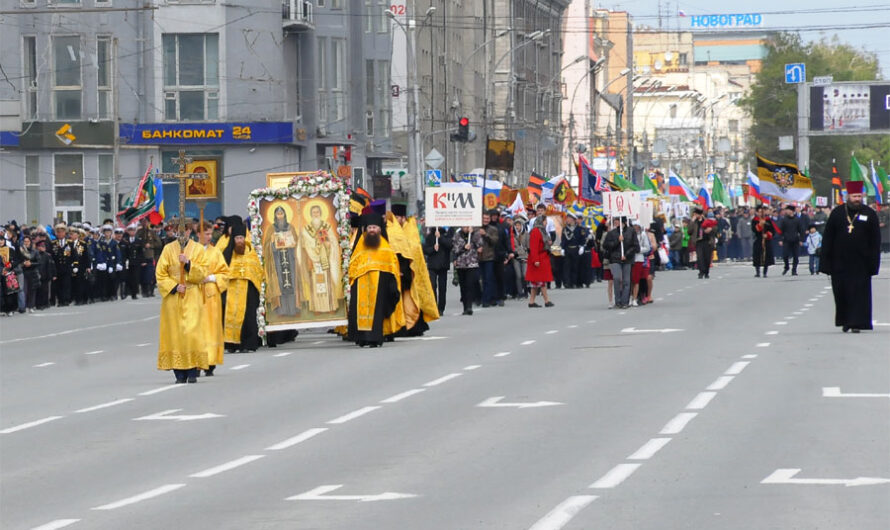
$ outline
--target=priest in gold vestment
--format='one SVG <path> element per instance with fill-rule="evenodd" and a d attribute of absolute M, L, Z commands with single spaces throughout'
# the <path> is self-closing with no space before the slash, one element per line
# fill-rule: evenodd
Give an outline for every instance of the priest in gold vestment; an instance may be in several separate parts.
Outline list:
<path fill-rule="evenodd" d="M 158 370 L 173 370 L 177 383 L 193 383 L 197 381 L 198 369 L 208 369 L 208 359 L 206 342 L 206 313 L 204 307 L 202 285 L 206 276 L 206 264 L 203 245 L 191 240 L 192 225 L 188 224 L 182 239 L 173 241 L 165 246 L 158 261 L 155 271 L 158 289 L 162 295 L 158 358 Z M 181 245 L 180 240 L 186 240 L 185 249 Z"/>
<path fill-rule="evenodd" d="M 405 327 L 395 336 L 419 336 L 429 329 L 428 323 L 440 318 L 421 243 L 416 221 L 413 217 L 407 217 L 407 206 L 394 203 L 386 218 L 386 227 L 390 245 L 399 258 L 401 273 L 401 291 L 405 317 Z"/>
<path fill-rule="evenodd" d="M 404 326 L 404 311 L 401 305 L 399 277 L 400 273 L 398 259 L 385 238 L 385 223 L 381 214 L 367 213 L 363 215 L 364 232 L 359 235 L 352 255 L 348 271 L 350 282 L 350 298 L 348 314 L 348 340 L 355 341 L 359 346 L 380 347 L 386 339 Z"/>
<path fill-rule="evenodd" d="M 257 311 L 259 304 L 259 295 L 264 279 L 263 269 L 256 251 L 246 243 L 246 228 L 243 223 L 237 223 L 232 228 L 231 237 L 223 255 L 228 266 L 227 289 L 223 295 L 224 301 L 224 332 L 225 346 L 229 353 L 255 351 L 259 346 Z"/>
<path fill-rule="evenodd" d="M 212 238 L 213 226 L 206 222 L 203 226 L 203 237 L 207 274 L 203 281 L 204 308 L 207 314 L 206 336 L 205 340 L 208 352 L 208 367 L 205 371 L 205 376 L 212 376 L 216 366 L 223 364 L 224 340 L 223 328 L 222 295 L 227 288 L 228 267 L 220 250 L 216 249 L 211 242 Z"/>

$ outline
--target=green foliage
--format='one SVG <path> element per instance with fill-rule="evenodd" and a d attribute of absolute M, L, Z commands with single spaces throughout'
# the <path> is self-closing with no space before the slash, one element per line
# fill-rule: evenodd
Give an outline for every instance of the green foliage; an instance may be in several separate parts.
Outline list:
<path fill-rule="evenodd" d="M 784 84 L 784 64 L 805 62 L 809 82 L 815 76 L 832 75 L 835 81 L 870 81 L 878 78 L 879 67 L 876 55 L 841 42 L 837 36 L 814 43 L 805 44 L 797 33 L 778 33 L 767 43 L 767 55 L 750 91 L 740 103 L 752 116 L 753 124 L 749 132 L 750 159 L 756 151 L 772 161 L 795 162 L 797 157 L 791 151 L 783 152 L 778 151 L 778 136 L 797 135 L 797 85 Z M 827 136 L 810 137 L 810 173 L 818 195 L 827 195 L 830 190 L 831 167 L 834 160 L 845 182 L 849 177 L 850 157 L 854 151 L 859 161 L 879 160 L 886 164 L 890 163 L 890 137 L 880 135 L 831 137 Z"/>

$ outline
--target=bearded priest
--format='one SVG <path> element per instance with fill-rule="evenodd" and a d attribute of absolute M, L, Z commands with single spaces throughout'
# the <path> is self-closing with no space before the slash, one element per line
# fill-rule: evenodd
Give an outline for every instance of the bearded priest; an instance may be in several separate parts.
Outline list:
<path fill-rule="evenodd" d="M 238 217 L 232 226 L 231 237 L 223 253 L 228 268 L 227 289 L 223 294 L 224 316 L 224 334 L 225 346 L 229 353 L 255 351 L 259 346 L 257 311 L 260 299 L 259 295 L 264 279 L 263 269 L 258 256 L 254 249 L 246 244 L 246 227 Z"/>

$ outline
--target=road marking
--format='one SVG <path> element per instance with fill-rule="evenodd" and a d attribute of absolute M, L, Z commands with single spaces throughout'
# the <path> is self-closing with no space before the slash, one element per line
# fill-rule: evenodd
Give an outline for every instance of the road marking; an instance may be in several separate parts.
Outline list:
<path fill-rule="evenodd" d="M 64 416 L 52 416 L 27 423 L 12 427 L 2 430 L 0 430 L 0 434 L 7 434 L 27 429 L 33 427 L 56 420 L 61 418 Z"/>
<path fill-rule="evenodd" d="M 805 306 L 803 307 L 808 308 L 813 307 L 813 304 L 811 303 L 807 303 L 803 305 Z"/>
<path fill-rule="evenodd" d="M 778 321 L 773 323 L 775 324 L 773 325 L 786 325 L 789 323 L 785 321 Z"/>
<path fill-rule="evenodd" d="M 545 333 L 549 335 L 558 333 L 560 331 L 556 330 L 549 330 L 545 332 Z"/>
<path fill-rule="evenodd" d="M 627 458 L 630 460 L 647 460 L 653 456 L 669 442 L 671 441 L 671 438 L 653 438 L 648 441 L 635 452 Z"/>
<path fill-rule="evenodd" d="M 716 395 L 716 392 L 700 392 L 694 399 L 687 404 L 686 409 L 689 410 L 700 410 L 705 408 Z"/>
<path fill-rule="evenodd" d="M 191 478 L 206 478 L 241 466 L 260 459 L 266 455 L 248 455 L 243 457 L 242 457 L 215 467 L 210 468 L 200 472 L 190 475 Z"/>
<path fill-rule="evenodd" d="M 823 387 L 822 392 L 822 397 L 839 397 L 862 398 L 890 398 L 890 394 L 874 393 L 842 393 L 839 387 Z"/>
<path fill-rule="evenodd" d="M 327 493 L 334 491 L 343 487 L 343 485 L 323 485 L 302 494 L 286 498 L 285 500 L 299 500 L 303 501 L 314 500 L 332 500 L 347 501 L 370 502 L 389 500 L 397 500 L 417 497 L 417 495 L 392 492 L 385 492 L 381 494 L 373 495 L 324 495 Z"/>
<path fill-rule="evenodd" d="M 481 367 L 481 365 L 469 365 L 463 368 L 466 371 L 470 371 L 475 370 Z"/>
<path fill-rule="evenodd" d="M 174 491 L 186 486 L 186 484 L 168 484 L 158 488 L 127 498 L 108 504 L 92 508 L 92 510 L 113 510 L 125 506 L 143 501 Z"/>
<path fill-rule="evenodd" d="M 325 341 L 323 340 L 319 340 L 312 343 L 314 345 L 320 345 L 325 343 Z"/>
<path fill-rule="evenodd" d="M 589 486 L 589 488 L 604 489 L 608 489 L 613 488 L 620 484 L 638 469 L 643 464 L 635 463 L 623 463 L 614 467 L 605 475 Z"/>
<path fill-rule="evenodd" d="M 288 352 L 284 352 L 278 353 L 273 355 L 273 357 L 285 357 L 290 355 L 294 353 L 293 351 L 286 351 Z"/>
<path fill-rule="evenodd" d="M 565 326 L 569 329 L 574 329 L 578 327 L 578 325 L 574 324 L 570 325 Z"/>
<path fill-rule="evenodd" d="M 794 316 L 787 316 L 783 318 L 787 321 L 788 321 L 796 319 L 796 317 Z"/>
<path fill-rule="evenodd" d="M 139 343 L 141 344 L 136 344 L 136 347 L 142 347 L 149 346 L 152 344 L 150 343 Z"/>
<path fill-rule="evenodd" d="M 563 403 L 558 402 L 544 401 L 521 403 L 501 403 L 505 396 L 496 396 L 487 399 L 477 405 L 477 407 L 486 408 L 511 407 L 522 409 L 527 408 L 534 408 L 541 407 L 562 405 Z"/>
<path fill-rule="evenodd" d="M 32 529 L 33 530 L 57 530 L 63 528 L 80 521 L 80 519 L 59 519 Z"/>
<path fill-rule="evenodd" d="M 496 354 L 495 353 L 494 357 L 503 357 L 507 356 L 511 354 L 511 352 L 501 352 Z"/>
<path fill-rule="evenodd" d="M 423 386 L 427 387 L 431 387 L 436 386 L 443 383 L 462 375 L 461 373 L 452 373 L 447 375 L 429 382 L 425 383 Z"/>
<path fill-rule="evenodd" d="M 172 384 L 165 386 L 159 388 L 144 392 L 143 392 L 138 395 L 142 396 L 146 396 L 155 394 L 166 391 L 172 389 L 185 387 L 185 385 L 179 384 Z"/>
<path fill-rule="evenodd" d="M 380 408 L 382 408 L 378 406 L 368 406 L 349 413 L 333 420 L 326 422 L 329 424 L 342 424 L 371 412 Z"/>
<path fill-rule="evenodd" d="M 85 352 L 84 355 L 96 355 L 104 352 L 104 350 L 95 350 L 97 351 Z"/>
<path fill-rule="evenodd" d="M 731 367 L 724 372 L 725 375 L 737 375 L 741 373 L 750 363 L 750 361 L 739 361 L 732 364 Z"/>
<path fill-rule="evenodd" d="M 132 401 L 135 399 L 133 398 L 125 398 L 109 402 L 94 406 L 80 409 L 75 411 L 75 413 L 82 413 L 89 412 L 97 410 L 114 406 L 120 404 Z"/>
<path fill-rule="evenodd" d="M 796 311 L 791 314 L 795 315 L 800 316 L 804 314 L 804 312 L 802 311 Z"/>
<path fill-rule="evenodd" d="M 621 329 L 621 333 L 669 333 L 674 332 L 685 331 L 682 329 L 671 328 L 657 329 L 637 329 L 633 327 Z"/>
<path fill-rule="evenodd" d="M 159 319 L 159 314 L 146 318 L 128 321 L 117 322 L 81 328 L 76 328 L 48 334 L 0 341 L 0 344 L 7 344 L 26 341 L 32 341 L 76 333 L 109 327 L 144 322 L 152 320 Z"/>
<path fill-rule="evenodd" d="M 170 409 L 161 412 L 137 418 L 134 418 L 134 421 L 151 420 L 187 421 L 217 418 L 224 417 L 224 415 L 212 413 L 208 413 L 189 415 L 172 415 L 173 413 L 178 412 L 183 409 Z"/>
<path fill-rule="evenodd" d="M 886 478 L 872 477 L 858 477 L 854 479 L 797 479 L 792 478 L 799 473 L 802 469 L 792 468 L 786 469 L 778 469 L 761 481 L 761 484 L 788 484 L 811 485 L 841 485 L 849 487 L 885 484 L 890 483 L 890 479 Z"/>
<path fill-rule="evenodd" d="M 408 397 L 424 392 L 427 389 L 414 389 L 398 394 L 383 400 L 379 403 L 395 403 L 400 401 Z"/>
<path fill-rule="evenodd" d="M 758 355 L 756 354 L 748 354 L 744 355 L 740 358 L 747 359 L 754 359 L 758 357 Z"/>
<path fill-rule="evenodd" d="M 51 362 L 45 362 L 32 366 L 35 368 L 40 368 L 53 365 L 57 363 Z"/>
<path fill-rule="evenodd" d="M 327 428 L 312 428 L 298 435 L 268 447 L 264 450 L 272 451 L 277 450 L 282 450 L 306 441 L 328 430 Z"/>
<path fill-rule="evenodd" d="M 678 414 L 663 427 L 659 434 L 665 435 L 670 434 L 677 434 L 681 432 L 690 421 L 696 417 L 698 413 L 692 412 L 684 412 Z"/>
<path fill-rule="evenodd" d="M 673 296 L 674 293 L 672 291 L 671 293 L 667 293 L 666 296 Z"/>
<path fill-rule="evenodd" d="M 776 335 L 780 332 L 773 330 L 772 331 L 768 331 L 764 334 L 769 335 Z"/>
<path fill-rule="evenodd" d="M 234 371 L 241 370 L 246 368 L 250 366 L 250 364 L 243 364 L 235 366 L 229 368 L 229 370 Z"/>
<path fill-rule="evenodd" d="M 756 347 L 760 348 L 764 348 L 769 347 L 771 343 L 767 342 L 761 342 L 763 343 L 758 343 L 757 342 Z"/>
<path fill-rule="evenodd" d="M 707 387 L 707 390 L 712 390 L 712 391 L 724 389 L 734 378 L 734 376 L 719 376 L 713 383 Z"/>
<path fill-rule="evenodd" d="M 519 345 L 525 346 L 533 344 L 537 341 L 534 340 L 527 340 L 523 342 Z"/>
<path fill-rule="evenodd" d="M 562 528 L 584 508 L 599 497 L 591 495 L 579 495 L 570 497 L 558 505 L 532 526 L 529 530 L 558 530 Z"/>
<path fill-rule="evenodd" d="M 596 320 L 590 320 L 586 322 L 589 324 L 593 324 L 597 322 Z"/>
<path fill-rule="evenodd" d="M 818 298 L 810 298 L 809 300 L 810 302 L 814 302 L 818 301 Z"/>

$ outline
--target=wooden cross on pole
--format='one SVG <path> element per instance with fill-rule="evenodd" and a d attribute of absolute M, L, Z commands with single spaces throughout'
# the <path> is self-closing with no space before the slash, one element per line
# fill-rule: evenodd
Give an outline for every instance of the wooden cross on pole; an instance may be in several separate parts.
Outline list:
<path fill-rule="evenodd" d="M 187 173 L 186 170 L 187 165 L 192 162 L 192 158 L 185 155 L 185 151 L 180 148 L 178 156 L 171 159 L 174 165 L 178 166 L 178 173 L 160 173 L 159 176 L 164 180 L 178 182 L 179 214 L 178 223 L 179 240 L 183 251 L 187 243 L 185 240 L 185 215 L 186 181 L 189 179 L 202 180 L 210 178 L 206 173 Z"/>

